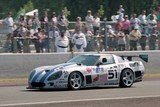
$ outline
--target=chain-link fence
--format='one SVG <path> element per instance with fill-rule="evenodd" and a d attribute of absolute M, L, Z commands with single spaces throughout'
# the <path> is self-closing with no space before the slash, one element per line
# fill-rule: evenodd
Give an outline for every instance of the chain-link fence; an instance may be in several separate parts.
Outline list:
<path fill-rule="evenodd" d="M 24 37 L 15 37 L 13 38 L 8 35 L 8 31 L 9 32 L 7 27 L 4 23 L 4 26 L 0 26 L 0 52 L 3 53 L 7 52 L 20 53 L 33 53 L 37 52 L 35 50 L 34 42 L 33 38 L 29 37 L 28 38 Z M 106 32 L 105 33 L 106 27 L 104 26 L 109 25 L 111 25 L 113 29 L 115 26 L 116 22 L 108 21 L 105 23 L 103 20 L 100 25 L 100 28 L 98 36 L 96 35 L 92 36 L 92 38 L 85 37 L 87 38 L 87 46 L 85 50 L 86 52 L 91 51 L 110 51 L 109 46 L 110 40 L 113 40 L 112 45 L 114 49 L 111 51 L 119 51 L 118 45 L 117 42 L 119 38 L 117 37 L 113 37 L 112 39 L 106 38 L 108 36 Z M 158 50 L 160 45 L 160 36 L 155 37 L 157 38 L 152 38 L 148 37 L 145 38 L 146 42 L 146 50 L 152 49 L 150 47 L 149 41 L 152 41 L 152 39 L 156 40 L 155 41 L 153 50 Z M 74 33 L 75 23 L 77 22 L 70 22 L 68 26 L 68 31 L 70 32 L 71 36 L 71 38 Z M 44 49 L 44 52 L 56 52 L 55 50 L 51 50 L 50 44 L 54 41 L 50 41 L 49 39 L 50 38 L 46 38 L 48 45 L 47 49 Z M 126 42 L 124 51 L 125 50 L 129 50 L 130 46 L 129 47 L 129 42 L 128 35 L 125 35 Z M 69 44 L 68 52 L 73 51 L 73 45 L 70 40 L 70 46 Z M 137 45 L 138 50 L 142 50 L 142 48 L 140 43 L 138 40 L 138 47 Z M 86 32 L 83 33 L 86 34 Z M 46 34 L 48 34 L 47 32 Z M 49 37 L 48 35 L 47 37 Z M 106 43 L 107 41 L 107 45 Z"/>

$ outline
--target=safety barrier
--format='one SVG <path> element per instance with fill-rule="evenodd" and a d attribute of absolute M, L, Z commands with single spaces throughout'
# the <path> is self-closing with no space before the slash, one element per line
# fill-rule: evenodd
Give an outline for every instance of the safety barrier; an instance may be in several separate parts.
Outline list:
<path fill-rule="evenodd" d="M 65 62 L 74 56 L 78 54 L 87 54 L 85 53 L 65 53 L 67 54 L 61 53 L 51 53 L 41 54 L 31 53 L 29 54 L 0 54 L 0 78 L 3 77 L 23 77 L 28 75 L 31 70 L 35 68 L 40 66 L 51 65 L 59 64 Z M 147 63 L 144 62 L 144 64 L 146 68 L 146 73 L 160 73 L 160 51 L 126 51 L 120 52 L 115 51 L 117 52 L 104 52 L 107 53 L 112 53 L 118 55 L 135 55 L 144 54 L 148 54 L 149 58 L 149 62 Z"/>

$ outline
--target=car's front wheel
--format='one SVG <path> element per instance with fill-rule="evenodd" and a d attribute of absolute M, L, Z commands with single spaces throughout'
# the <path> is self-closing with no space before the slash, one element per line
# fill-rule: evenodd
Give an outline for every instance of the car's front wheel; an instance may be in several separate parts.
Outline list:
<path fill-rule="evenodd" d="M 70 89 L 77 90 L 81 88 L 83 80 L 82 75 L 78 72 L 72 72 L 69 77 L 68 82 L 68 86 Z"/>
<path fill-rule="evenodd" d="M 120 79 L 120 87 L 131 87 L 133 85 L 134 81 L 134 75 L 132 71 L 133 70 L 127 69 L 126 69 L 122 71 Z"/>

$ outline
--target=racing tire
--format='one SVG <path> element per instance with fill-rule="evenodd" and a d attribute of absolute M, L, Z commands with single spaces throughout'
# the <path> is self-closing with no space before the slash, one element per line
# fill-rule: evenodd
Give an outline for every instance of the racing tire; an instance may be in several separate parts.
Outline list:
<path fill-rule="evenodd" d="M 81 87 L 83 83 L 83 81 L 82 74 L 78 72 L 72 72 L 69 77 L 68 82 L 68 88 L 72 90 L 79 90 Z"/>
<path fill-rule="evenodd" d="M 122 71 L 120 79 L 120 87 L 125 87 L 123 88 L 127 87 L 131 87 L 133 85 L 134 81 L 134 75 L 133 71 L 129 69 L 126 69 Z"/>

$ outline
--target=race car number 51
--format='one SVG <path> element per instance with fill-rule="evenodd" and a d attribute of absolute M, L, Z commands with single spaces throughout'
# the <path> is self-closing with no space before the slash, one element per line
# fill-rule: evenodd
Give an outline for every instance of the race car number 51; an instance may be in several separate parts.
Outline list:
<path fill-rule="evenodd" d="M 117 70 L 108 70 L 108 79 L 110 79 L 114 80 L 118 78 L 117 74 Z"/>

